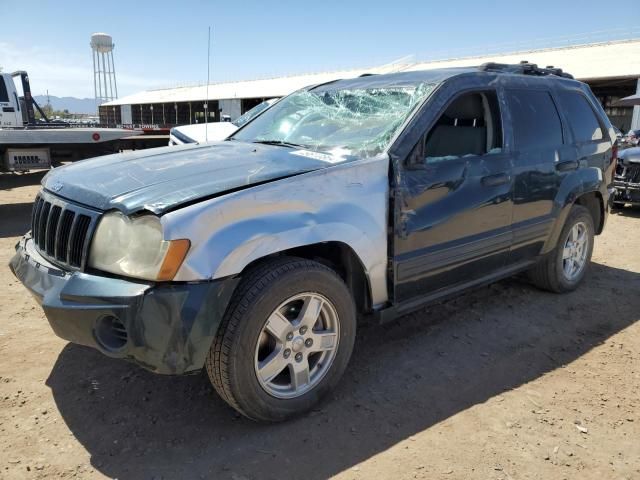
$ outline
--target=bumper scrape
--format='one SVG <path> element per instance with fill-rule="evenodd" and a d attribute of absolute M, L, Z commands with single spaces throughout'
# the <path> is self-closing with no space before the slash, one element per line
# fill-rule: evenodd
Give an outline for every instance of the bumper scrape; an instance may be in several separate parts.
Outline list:
<path fill-rule="evenodd" d="M 71 342 L 92 347 L 111 357 L 129 359 L 154 372 L 166 374 L 183 374 L 201 369 L 239 278 L 187 283 L 161 284 L 126 280 L 78 272 L 65 272 L 52 265 L 39 255 L 28 236 L 17 245 L 16 253 L 10 262 L 10 268 L 41 305 L 52 328 L 58 336 Z M 113 348 L 99 338 L 96 326 L 107 318 L 116 318 L 127 332 L 123 345 Z"/>

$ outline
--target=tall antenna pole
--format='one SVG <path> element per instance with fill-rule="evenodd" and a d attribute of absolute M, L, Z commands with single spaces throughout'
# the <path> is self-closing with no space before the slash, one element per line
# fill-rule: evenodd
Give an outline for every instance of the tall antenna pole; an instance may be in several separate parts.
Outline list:
<path fill-rule="evenodd" d="M 92 47 L 92 53 L 93 65 L 94 73 L 93 77 L 94 81 L 94 94 L 95 102 L 94 100 L 96 112 L 99 116 L 99 111 L 98 92 L 96 78 L 97 74 L 96 73 L 96 68 L 95 59 L 96 53 L 94 49 Z"/>
<path fill-rule="evenodd" d="M 207 61 L 207 79 L 206 92 L 205 115 L 205 142 L 209 141 L 208 140 L 208 131 L 209 109 L 209 95 L 208 95 L 210 79 L 210 58 L 211 36 L 211 28 L 209 25 L 208 30 L 208 38 Z"/>

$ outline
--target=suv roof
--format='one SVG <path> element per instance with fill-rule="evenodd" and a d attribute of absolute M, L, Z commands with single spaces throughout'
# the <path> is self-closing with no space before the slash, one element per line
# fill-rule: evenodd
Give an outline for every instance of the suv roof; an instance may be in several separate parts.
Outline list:
<path fill-rule="evenodd" d="M 574 77 L 561 69 L 550 66 L 542 68 L 528 62 L 524 61 L 518 64 L 485 63 L 479 66 L 421 70 L 382 74 L 364 74 L 357 78 L 336 80 L 311 87 L 312 90 L 321 91 L 339 89 L 380 88 L 407 87 L 414 86 L 421 83 L 428 83 L 437 84 L 457 75 L 487 72 L 486 73 L 518 75 L 541 77 L 549 77 L 559 79 L 573 79 Z"/>
<path fill-rule="evenodd" d="M 526 61 L 523 61 L 518 64 L 506 64 L 491 62 L 485 63 L 478 68 L 482 71 L 488 71 L 492 72 L 517 74 L 539 76 L 543 76 L 552 75 L 570 79 L 574 79 L 573 75 L 565 72 L 560 68 L 552 66 L 548 66 L 544 68 L 539 67 L 535 64 L 530 63 Z"/>

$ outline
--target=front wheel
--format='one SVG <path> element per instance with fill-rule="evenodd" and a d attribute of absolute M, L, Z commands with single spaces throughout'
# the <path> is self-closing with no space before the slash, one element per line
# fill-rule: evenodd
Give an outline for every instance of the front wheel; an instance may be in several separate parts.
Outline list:
<path fill-rule="evenodd" d="M 320 263 L 297 258 L 283 257 L 268 262 L 247 272 L 233 297 L 210 351 L 206 364 L 208 375 L 216 390 L 225 401 L 245 416 L 258 421 L 280 421 L 307 411 L 337 384 L 347 365 L 353 348 L 356 328 L 355 306 L 347 286 L 335 272 Z"/>
<path fill-rule="evenodd" d="M 594 243 L 594 225 L 589 210 L 580 205 L 574 205 L 569 214 L 559 238 L 556 248 L 538 263 L 535 267 L 530 270 L 529 275 L 533 283 L 540 288 L 558 293 L 572 291 L 578 286 L 584 277 L 591 259 Z"/>

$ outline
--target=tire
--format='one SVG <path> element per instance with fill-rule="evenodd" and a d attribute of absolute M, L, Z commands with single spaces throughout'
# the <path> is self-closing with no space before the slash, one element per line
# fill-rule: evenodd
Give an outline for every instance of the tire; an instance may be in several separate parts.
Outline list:
<path fill-rule="evenodd" d="M 220 396 L 231 406 L 243 415 L 253 420 L 267 422 L 283 421 L 306 412 L 319 402 L 321 398 L 335 387 L 345 370 L 352 352 L 356 333 L 356 315 L 354 301 L 346 285 L 334 271 L 317 262 L 291 257 L 278 257 L 247 271 L 233 296 L 207 357 L 206 366 L 209 379 Z M 286 365 L 279 375 L 269 380 L 260 367 L 269 363 L 269 359 Z M 316 323 L 303 331 L 304 318 L 303 311 L 319 311 Z M 314 352 L 326 339 L 329 347 L 321 352 Z M 304 380 L 293 381 L 306 366 L 309 374 L 299 376 Z M 277 336 L 271 330 L 277 330 Z"/>
<path fill-rule="evenodd" d="M 574 205 L 571 209 L 554 250 L 539 261 L 529 272 L 529 277 L 534 285 L 544 290 L 559 293 L 574 291 L 582 281 L 588 269 L 594 245 L 594 227 L 593 220 L 588 209 L 580 205 Z M 565 270 L 565 262 L 563 258 L 565 254 L 564 248 L 575 225 L 581 225 L 585 226 L 586 244 L 580 252 L 584 251 L 584 265 L 572 276 L 568 276 Z"/>

